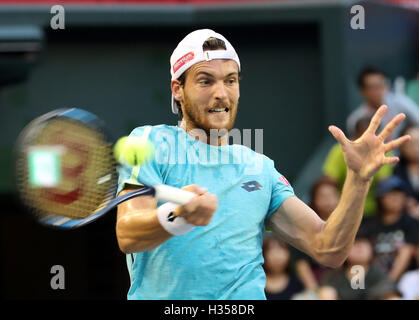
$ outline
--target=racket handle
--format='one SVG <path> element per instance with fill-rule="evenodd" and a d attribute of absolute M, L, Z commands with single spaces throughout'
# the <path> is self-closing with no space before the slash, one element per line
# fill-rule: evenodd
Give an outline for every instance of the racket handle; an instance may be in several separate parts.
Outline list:
<path fill-rule="evenodd" d="M 172 202 L 181 205 L 183 205 L 189 202 L 192 198 L 196 196 L 196 194 L 188 191 L 173 187 L 165 185 L 157 185 L 159 186 L 154 186 L 155 192 L 155 196 L 159 201 L 164 202 Z"/>

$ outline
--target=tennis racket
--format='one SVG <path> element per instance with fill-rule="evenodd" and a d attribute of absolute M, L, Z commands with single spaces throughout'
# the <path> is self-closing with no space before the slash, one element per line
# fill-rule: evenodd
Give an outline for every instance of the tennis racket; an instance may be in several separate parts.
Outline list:
<path fill-rule="evenodd" d="M 54 110 L 35 119 L 26 126 L 18 138 L 15 149 L 15 169 L 17 185 L 20 197 L 22 201 L 42 224 L 65 229 L 79 228 L 101 217 L 121 203 L 136 197 L 150 195 L 162 202 L 173 202 L 180 205 L 185 204 L 196 195 L 187 191 L 165 185 L 153 186 L 144 185 L 144 188 L 127 193 L 120 197 L 115 198 L 118 183 L 117 164 L 112 152 L 112 144 L 105 129 L 104 122 L 90 112 L 81 109 L 74 108 Z"/>

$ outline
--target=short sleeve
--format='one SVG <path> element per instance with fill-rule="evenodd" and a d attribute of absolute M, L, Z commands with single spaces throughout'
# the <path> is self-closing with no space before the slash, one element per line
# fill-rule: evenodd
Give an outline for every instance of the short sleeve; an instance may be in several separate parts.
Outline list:
<path fill-rule="evenodd" d="M 118 184 L 117 195 L 125 188 L 127 184 L 140 186 L 147 185 L 154 185 L 163 184 L 163 180 L 160 167 L 158 163 L 153 159 L 146 163 L 139 166 L 131 166 L 124 164 L 118 165 Z M 146 126 L 144 127 L 139 127 L 135 129 L 131 132 L 130 136 L 143 136 L 144 134 L 148 135 L 148 139 L 153 143 L 153 135 L 149 132 L 153 131 L 151 126 Z"/>
<path fill-rule="evenodd" d="M 289 197 L 295 195 L 292 187 L 288 181 L 285 176 L 278 172 L 275 168 L 272 160 L 268 160 L 270 161 L 270 174 L 272 181 L 271 199 L 269 209 L 267 214 L 266 219 L 270 217 L 270 216 L 282 203 L 285 200 Z"/>

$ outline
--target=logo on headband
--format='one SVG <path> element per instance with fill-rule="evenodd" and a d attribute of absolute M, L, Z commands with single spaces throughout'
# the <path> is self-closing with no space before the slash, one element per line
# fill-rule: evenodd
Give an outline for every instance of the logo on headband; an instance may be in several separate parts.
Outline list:
<path fill-rule="evenodd" d="M 176 61 L 176 62 L 173 66 L 173 71 L 175 74 L 177 70 L 178 70 L 184 65 L 188 62 L 192 60 L 194 58 L 194 54 L 193 52 L 189 52 Z"/>

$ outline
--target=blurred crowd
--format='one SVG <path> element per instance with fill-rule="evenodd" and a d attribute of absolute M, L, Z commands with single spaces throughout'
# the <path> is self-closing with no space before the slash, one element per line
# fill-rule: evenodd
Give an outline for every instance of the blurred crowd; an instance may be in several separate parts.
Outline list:
<path fill-rule="evenodd" d="M 353 246 L 345 263 L 339 269 L 332 269 L 321 265 L 304 253 L 288 245 L 272 233 L 267 232 L 263 240 L 264 267 L 267 279 L 265 291 L 268 300 L 308 300 L 381 299 L 419 299 L 419 76 L 392 90 L 385 73 L 375 67 L 366 67 L 360 72 L 357 82 L 364 102 L 350 114 L 347 120 L 346 134 L 354 140 L 360 137 L 368 126 L 374 112 L 384 103 L 388 106 L 387 114 L 383 120 L 381 130 L 397 113 L 404 112 L 407 117 L 402 126 L 395 131 L 389 140 L 407 134 L 411 135 L 411 140 L 392 153 L 400 158 L 398 165 L 385 165 L 376 173 L 366 200 L 363 220 Z M 325 160 L 320 178 L 312 186 L 309 205 L 325 222 L 337 206 L 346 176 L 346 166 L 340 146 L 336 144 L 330 150 Z"/>

